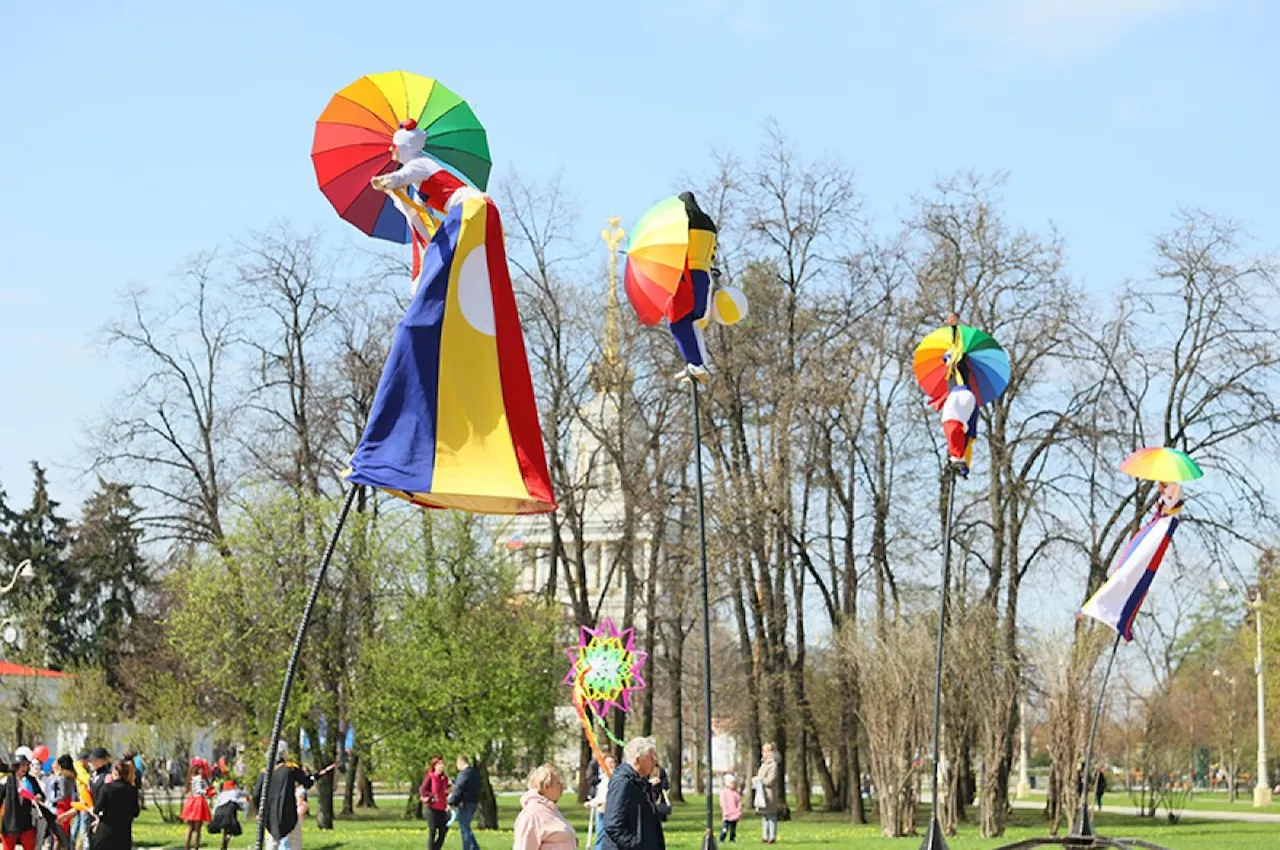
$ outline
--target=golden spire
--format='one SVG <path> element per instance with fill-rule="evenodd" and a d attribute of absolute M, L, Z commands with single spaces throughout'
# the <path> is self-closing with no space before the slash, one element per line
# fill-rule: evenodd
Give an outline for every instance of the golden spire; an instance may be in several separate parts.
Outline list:
<path fill-rule="evenodd" d="M 601 237 L 609 249 L 608 286 L 605 320 L 605 331 L 601 361 L 596 365 L 593 376 L 596 389 L 602 392 L 619 391 L 626 376 L 620 353 L 618 285 L 618 260 L 619 246 L 626 233 L 620 226 L 620 217 L 612 217 L 607 220 L 607 227 L 601 231 Z"/>
<path fill-rule="evenodd" d="M 612 217 L 607 220 L 607 227 L 600 232 L 609 250 L 608 289 L 606 308 L 604 351 L 604 361 L 609 362 L 617 361 L 620 357 L 618 316 L 617 273 L 618 246 L 626 234 L 619 225 L 620 217 Z"/>

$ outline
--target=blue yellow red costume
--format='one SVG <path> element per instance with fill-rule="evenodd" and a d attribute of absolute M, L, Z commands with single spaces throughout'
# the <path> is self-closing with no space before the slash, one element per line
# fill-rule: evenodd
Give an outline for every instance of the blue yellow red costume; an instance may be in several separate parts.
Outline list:
<path fill-rule="evenodd" d="M 688 310 L 680 318 L 669 321 L 669 328 L 683 360 L 689 366 L 705 370 L 708 360 L 703 334 L 709 307 L 712 281 L 712 265 L 717 243 L 717 228 L 711 218 L 700 208 L 691 192 L 683 192 L 678 196 L 684 203 L 689 218 L 688 253 L 681 289 L 688 293 Z"/>
<path fill-rule="evenodd" d="M 390 193 L 411 224 L 414 249 L 414 298 L 397 328 L 365 431 L 353 456 L 347 476 L 354 483 L 375 486 L 421 506 L 500 514 L 540 513 L 555 509 L 521 328 L 507 264 L 498 209 L 487 196 L 464 183 L 422 152 L 425 135 L 409 120 L 393 136 L 394 155 L 401 168 L 372 179 L 373 187 Z"/>

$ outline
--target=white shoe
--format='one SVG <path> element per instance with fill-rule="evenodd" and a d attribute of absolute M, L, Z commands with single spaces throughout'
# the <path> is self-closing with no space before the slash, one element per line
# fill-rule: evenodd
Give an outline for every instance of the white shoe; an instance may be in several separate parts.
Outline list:
<path fill-rule="evenodd" d="M 704 384 L 708 381 L 710 372 L 709 367 L 689 364 L 674 376 L 676 381 L 680 383 L 687 383 L 692 379 Z"/>

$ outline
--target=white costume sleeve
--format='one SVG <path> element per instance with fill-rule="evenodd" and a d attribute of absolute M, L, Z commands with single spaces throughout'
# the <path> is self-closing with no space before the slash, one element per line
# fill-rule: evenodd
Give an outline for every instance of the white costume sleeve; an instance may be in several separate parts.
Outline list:
<path fill-rule="evenodd" d="M 429 157 L 422 156 L 416 158 L 405 164 L 395 171 L 385 175 L 391 188 L 403 188 L 410 185 L 414 185 L 426 180 L 436 173 L 441 170 L 441 166 Z"/>

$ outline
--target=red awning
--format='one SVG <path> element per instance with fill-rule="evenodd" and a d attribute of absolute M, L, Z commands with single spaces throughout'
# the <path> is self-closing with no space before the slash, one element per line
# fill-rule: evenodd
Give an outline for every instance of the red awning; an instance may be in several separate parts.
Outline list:
<path fill-rule="evenodd" d="M 71 678 L 70 674 L 54 670 L 33 668 L 6 661 L 0 661 L 0 676 L 31 677 L 64 678 Z"/>

